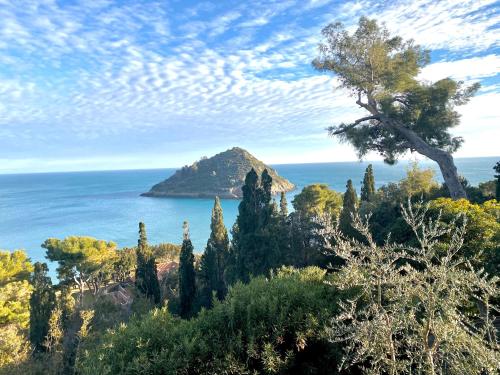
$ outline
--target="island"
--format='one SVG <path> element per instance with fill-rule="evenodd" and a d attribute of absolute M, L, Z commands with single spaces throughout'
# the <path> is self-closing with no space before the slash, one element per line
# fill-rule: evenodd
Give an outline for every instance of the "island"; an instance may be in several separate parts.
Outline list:
<path fill-rule="evenodd" d="M 238 199 L 242 197 L 242 188 L 247 173 L 253 168 L 259 176 L 266 169 L 273 179 L 272 194 L 294 190 L 295 186 L 288 180 L 278 175 L 276 171 L 259 160 L 242 148 L 235 147 L 209 158 L 205 157 L 189 166 L 185 166 L 177 171 L 169 178 L 153 186 L 150 191 L 140 195 L 150 197 L 179 197 L 202 198 L 212 198 L 216 196 L 227 199 Z"/>

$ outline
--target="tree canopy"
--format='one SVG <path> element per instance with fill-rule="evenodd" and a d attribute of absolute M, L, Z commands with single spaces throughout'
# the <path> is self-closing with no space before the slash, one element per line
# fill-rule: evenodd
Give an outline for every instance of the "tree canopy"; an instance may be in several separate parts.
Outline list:
<path fill-rule="evenodd" d="M 29 343 L 27 340 L 27 330 L 29 322 L 29 298 L 32 288 L 28 280 L 33 267 L 24 251 L 18 250 L 12 252 L 0 250 L 0 367 L 23 360 L 28 355 L 29 349 Z"/>
<path fill-rule="evenodd" d="M 54 238 L 47 239 L 41 246 L 46 249 L 46 258 L 59 264 L 57 270 L 59 279 L 64 283 L 76 283 L 80 290 L 80 298 L 83 296 L 83 290 L 85 285 L 96 294 L 99 290 L 105 278 L 111 277 L 113 261 L 116 256 L 116 245 L 115 243 L 88 237 L 70 236 L 62 240 Z"/>
<path fill-rule="evenodd" d="M 322 32 L 324 40 L 319 47 L 319 56 L 313 62 L 313 66 L 320 71 L 331 71 L 335 73 L 342 86 L 350 91 L 356 98 L 356 104 L 367 111 L 368 115 L 351 123 L 330 127 L 329 133 L 354 146 L 360 158 L 372 150 L 382 155 L 387 163 L 395 163 L 398 158 L 408 151 L 416 151 L 438 163 L 451 196 L 455 199 L 465 197 L 465 192 L 461 184 L 451 154 L 463 143 L 462 138 L 451 136 L 450 129 L 459 124 L 460 117 L 455 108 L 460 105 L 466 104 L 479 87 L 478 83 L 467 87 L 460 82 L 447 78 L 431 83 L 418 81 L 418 74 L 429 61 L 429 52 L 410 40 L 404 41 L 400 36 L 391 36 L 385 25 L 380 25 L 374 20 L 363 17 L 359 20 L 358 29 L 351 35 L 339 21 L 326 26 Z"/>
<path fill-rule="evenodd" d="M 325 184 L 314 184 L 304 187 L 303 190 L 297 195 L 296 195 L 292 203 L 295 210 L 308 217 L 310 217 L 328 214 L 336 218 L 340 213 L 342 206 L 342 195 L 336 191 L 332 190 Z"/>

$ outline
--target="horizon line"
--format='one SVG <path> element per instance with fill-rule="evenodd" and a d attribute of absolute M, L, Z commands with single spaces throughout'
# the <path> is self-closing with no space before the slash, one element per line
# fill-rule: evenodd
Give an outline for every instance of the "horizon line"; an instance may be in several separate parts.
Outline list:
<path fill-rule="evenodd" d="M 49 171 L 27 172 L 2 172 L 0 169 L 0 175 L 6 176 L 11 175 L 22 175 L 45 174 L 77 173 L 107 172 L 143 171 L 149 171 L 171 169 L 177 170 L 183 167 L 174 167 L 166 166 L 168 167 L 148 168 L 137 168 L 109 169 L 69 170 Z M 379 163 L 389 165 L 382 160 L 367 160 L 360 159 L 356 160 L 336 161 L 314 162 L 290 163 L 264 163 L 272 167 L 276 166 L 293 165 L 331 164 L 352 163 Z M 487 158 L 500 158 L 500 155 L 494 155 L 490 156 L 480 156 L 458 157 L 454 158 L 454 160 Z M 434 161 L 428 158 L 417 160 L 418 162 L 431 163 L 435 163 Z M 395 165 L 400 161 L 411 161 L 411 158 L 403 158 L 396 161 Z"/>

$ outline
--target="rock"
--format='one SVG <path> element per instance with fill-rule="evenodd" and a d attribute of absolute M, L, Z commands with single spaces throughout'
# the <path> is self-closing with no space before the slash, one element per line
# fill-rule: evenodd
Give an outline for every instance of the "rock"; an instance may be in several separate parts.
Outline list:
<path fill-rule="evenodd" d="M 222 198 L 241 198 L 242 194 L 241 187 L 243 186 L 246 175 L 253 167 L 259 176 L 266 168 L 273 179 L 272 190 L 273 194 L 293 190 L 295 186 L 287 180 L 279 176 L 275 170 L 257 159 L 244 149 L 235 147 L 210 158 L 203 158 L 190 166 L 186 166 L 177 171 L 169 178 L 153 186 L 149 192 L 141 194 L 142 196 L 155 197 L 178 197 L 211 198 L 218 196 Z"/>

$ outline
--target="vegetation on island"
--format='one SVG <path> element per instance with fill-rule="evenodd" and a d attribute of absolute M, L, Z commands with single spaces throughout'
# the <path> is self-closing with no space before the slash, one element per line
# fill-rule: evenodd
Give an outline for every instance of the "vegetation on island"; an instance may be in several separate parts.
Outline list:
<path fill-rule="evenodd" d="M 176 171 L 171 177 L 153 186 L 150 191 L 141 195 L 153 197 L 195 197 L 241 198 L 243 193 L 241 188 L 248 172 L 253 169 L 260 174 L 266 169 L 273 179 L 272 194 L 294 190 L 294 185 L 290 182 L 277 174 L 275 170 L 261 162 L 247 151 L 239 147 L 235 147 L 209 158 L 204 157 L 190 166 L 185 166 L 181 169 Z"/>
<path fill-rule="evenodd" d="M 238 178 L 229 186 L 217 183 L 201 192 L 213 194 L 241 191 L 237 219 L 229 232 L 225 225 L 221 201 L 215 196 L 208 242 L 201 256 L 197 255 L 190 238 L 188 222 L 183 223 L 182 244 L 149 244 L 144 223 L 140 222 L 137 247 L 118 249 L 115 243 L 88 237 L 48 238 L 42 245 L 48 260 L 57 263 L 57 285 L 48 277 L 46 264 L 31 262 L 24 251 L 0 251 L 0 374 L 326 374 L 491 375 L 500 373 L 500 162 L 494 166 L 494 179 L 473 187 L 456 173 L 451 153 L 462 143 L 447 132 L 459 122 L 454 106 L 466 103 L 477 87 L 466 88 L 449 78 L 432 84 L 417 82 L 417 73 L 427 63 L 428 53 L 412 43 L 392 36 L 374 21 L 363 18 L 352 36 L 339 24 L 332 24 L 323 31 L 326 40 L 314 65 L 319 69 L 333 71 L 358 99 L 357 104 L 371 112 L 368 117 L 330 129 L 330 133 L 352 143 L 361 156 L 374 149 L 392 163 L 408 149 L 422 153 L 439 163 L 445 184 L 437 183 L 433 171 L 411 164 L 402 180 L 377 187 L 374 166 L 366 167 L 359 197 L 352 179 L 347 180 L 345 192 L 337 192 L 322 184 L 307 185 L 293 200 L 290 211 L 283 183 L 270 168 L 248 168 L 241 161 L 242 149 L 228 150 L 239 156 L 234 164 Z M 175 193 L 198 194 L 209 176 L 220 182 L 218 172 L 234 168 L 211 169 L 216 156 L 179 171 L 164 187 L 177 180 Z"/>

